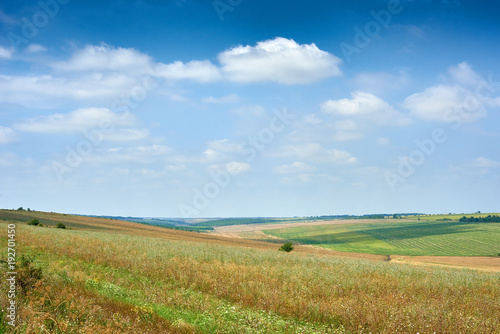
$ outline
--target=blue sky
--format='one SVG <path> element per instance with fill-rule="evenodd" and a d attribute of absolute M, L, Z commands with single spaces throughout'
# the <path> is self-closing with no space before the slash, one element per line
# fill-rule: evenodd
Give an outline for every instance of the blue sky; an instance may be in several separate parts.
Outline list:
<path fill-rule="evenodd" d="M 44 0 L 1 3 L 0 8 L 0 208 L 28 207 L 38 210 L 86 214 L 174 217 L 283 216 L 409 212 L 441 213 L 454 212 L 497 211 L 500 194 L 500 136 L 499 5 L 492 1 L 478 3 L 471 1 L 258 1 L 132 0 L 110 1 Z"/>

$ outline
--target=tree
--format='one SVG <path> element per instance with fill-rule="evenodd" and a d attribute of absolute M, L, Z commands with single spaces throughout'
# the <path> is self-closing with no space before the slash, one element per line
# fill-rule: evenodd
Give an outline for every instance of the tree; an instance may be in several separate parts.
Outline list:
<path fill-rule="evenodd" d="M 40 224 L 38 219 L 33 219 L 26 224 L 36 226 Z"/>
<path fill-rule="evenodd" d="M 66 229 L 66 225 L 65 225 L 62 223 L 58 223 L 56 227 L 57 228 Z"/>
<path fill-rule="evenodd" d="M 291 242 L 287 242 L 285 243 L 281 246 L 279 250 L 281 251 L 290 252 L 294 249 L 293 244 Z"/>

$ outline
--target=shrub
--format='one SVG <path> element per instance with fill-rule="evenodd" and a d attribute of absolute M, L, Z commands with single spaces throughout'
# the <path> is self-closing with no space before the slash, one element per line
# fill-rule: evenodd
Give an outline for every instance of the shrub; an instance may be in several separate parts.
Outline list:
<path fill-rule="evenodd" d="M 58 223 L 56 227 L 57 228 L 66 229 L 66 225 L 62 223 Z"/>
<path fill-rule="evenodd" d="M 33 219 L 26 224 L 36 226 L 40 224 L 38 219 Z"/>
<path fill-rule="evenodd" d="M 287 242 L 281 246 L 279 250 L 281 251 L 290 252 L 294 249 L 294 248 L 291 242 Z"/>

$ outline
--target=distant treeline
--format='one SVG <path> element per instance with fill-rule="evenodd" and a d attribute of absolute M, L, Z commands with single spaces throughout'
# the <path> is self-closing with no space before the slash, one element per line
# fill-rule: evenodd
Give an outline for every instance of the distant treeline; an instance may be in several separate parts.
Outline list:
<path fill-rule="evenodd" d="M 376 214 L 354 215 L 331 215 L 319 216 L 316 218 L 323 219 L 383 219 L 387 217 L 395 217 L 408 216 L 412 216 L 423 215 L 420 213 L 399 213 L 395 214 Z"/>
<path fill-rule="evenodd" d="M 494 215 L 489 215 L 485 217 L 472 217 L 474 216 L 468 217 L 464 216 L 458 220 L 460 221 L 458 222 L 500 222 L 500 216 Z"/>

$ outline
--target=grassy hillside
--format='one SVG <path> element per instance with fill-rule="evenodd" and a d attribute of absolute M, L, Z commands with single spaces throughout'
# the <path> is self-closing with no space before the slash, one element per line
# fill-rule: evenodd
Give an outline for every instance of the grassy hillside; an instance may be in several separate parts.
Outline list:
<path fill-rule="evenodd" d="M 305 244 L 311 244 L 346 252 L 362 252 L 376 254 L 424 255 L 453 256 L 497 256 L 500 252 L 500 223 L 467 223 L 452 221 L 404 221 L 395 219 L 366 224 L 326 225 L 293 227 L 281 229 L 263 230 L 267 234 Z"/>
<path fill-rule="evenodd" d="M 54 227 L 59 223 L 64 223 L 69 229 L 102 232 L 116 234 L 135 235 L 165 239 L 176 240 L 209 242 L 232 245 L 236 244 L 235 240 L 209 235 L 204 235 L 197 233 L 169 229 L 126 221 L 112 219 L 81 216 L 35 211 L 0 210 L 0 221 L 8 221 L 25 223 L 35 218 L 47 227 Z M 268 249 L 275 246 L 262 242 L 246 240 L 236 243 L 242 246 L 261 248 Z"/>
<path fill-rule="evenodd" d="M 418 333 L 495 333 L 500 326 L 500 274 L 443 268 L 416 267 L 402 264 L 301 253 L 283 253 L 256 243 L 238 240 L 248 247 L 239 247 L 236 242 L 221 242 L 223 238 L 202 240 L 203 235 L 157 228 L 155 238 L 150 235 L 152 227 L 137 225 L 148 230 L 142 235 L 139 228 L 128 225 L 124 235 L 116 228 L 122 222 L 83 220 L 79 217 L 43 214 L 48 223 L 62 221 L 69 226 L 78 222 L 81 226 L 66 230 L 44 227 L 28 226 L 20 220 L 16 222 L 19 281 L 25 282 L 18 295 L 20 323 L 18 333 L 132 333 Z M 0 221 L 0 244 L 7 245 L 6 225 L 14 220 Z M 1 298 L 1 310 L 6 308 L 6 298 Z M 6 281 L 2 280 L 1 290 L 6 291 Z M 160 230 L 171 235 L 162 239 Z M 42 275 L 33 275 L 38 269 Z M 100 229 L 92 229 L 101 223 Z"/>

